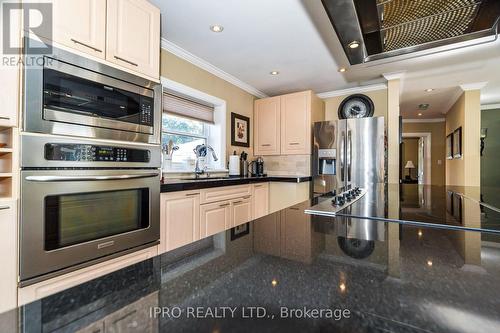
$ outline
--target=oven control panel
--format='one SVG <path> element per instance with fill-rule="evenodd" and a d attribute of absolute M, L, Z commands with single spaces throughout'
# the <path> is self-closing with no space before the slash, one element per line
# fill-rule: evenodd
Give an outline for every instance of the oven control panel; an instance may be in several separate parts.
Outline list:
<path fill-rule="evenodd" d="M 52 161 L 94 162 L 117 162 L 124 163 L 128 162 L 141 163 L 146 163 L 150 162 L 150 151 L 148 150 L 125 148 L 119 147 L 78 144 L 69 144 L 49 143 L 45 145 L 45 159 Z"/>

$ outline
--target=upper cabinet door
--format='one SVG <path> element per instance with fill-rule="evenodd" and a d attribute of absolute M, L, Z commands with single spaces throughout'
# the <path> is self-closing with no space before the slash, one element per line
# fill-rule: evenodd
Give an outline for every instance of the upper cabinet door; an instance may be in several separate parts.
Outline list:
<path fill-rule="evenodd" d="M 254 126 L 254 155 L 280 155 L 280 98 L 281 97 L 273 97 L 269 98 L 261 99 L 255 101 L 254 114 L 255 123 Z"/>
<path fill-rule="evenodd" d="M 311 154 L 311 92 L 309 91 L 296 93 L 281 96 L 281 154 L 285 155 L 292 154 Z"/>
<path fill-rule="evenodd" d="M 52 38 L 55 42 L 103 59 L 105 58 L 106 18 L 106 0 L 53 0 L 53 34 Z"/>
<path fill-rule="evenodd" d="M 160 45 L 160 10 L 145 0 L 107 0 L 107 52 L 106 59 L 109 61 L 156 79 L 159 79 Z"/>

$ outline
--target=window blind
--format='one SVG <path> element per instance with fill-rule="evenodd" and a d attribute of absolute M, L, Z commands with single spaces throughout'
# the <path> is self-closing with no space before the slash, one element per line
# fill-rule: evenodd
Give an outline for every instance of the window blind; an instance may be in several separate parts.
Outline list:
<path fill-rule="evenodd" d="M 214 108 L 209 106 L 186 99 L 181 97 L 166 93 L 163 93 L 163 112 L 170 113 L 210 123 L 214 123 Z"/>

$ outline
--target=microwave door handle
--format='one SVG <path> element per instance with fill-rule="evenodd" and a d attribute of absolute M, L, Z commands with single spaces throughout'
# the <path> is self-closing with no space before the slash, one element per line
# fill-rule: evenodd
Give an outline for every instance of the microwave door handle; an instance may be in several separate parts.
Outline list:
<path fill-rule="evenodd" d="M 146 173 L 148 174 L 130 175 L 125 174 L 123 175 L 101 176 L 27 176 L 26 179 L 27 181 L 38 182 L 52 182 L 75 181 L 97 181 L 118 180 L 122 180 L 135 179 L 156 177 L 159 176 L 159 173 Z"/>

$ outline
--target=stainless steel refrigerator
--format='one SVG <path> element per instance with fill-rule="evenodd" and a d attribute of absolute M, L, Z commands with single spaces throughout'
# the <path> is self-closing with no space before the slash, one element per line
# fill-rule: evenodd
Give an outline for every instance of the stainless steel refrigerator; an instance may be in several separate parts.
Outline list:
<path fill-rule="evenodd" d="M 338 194 L 347 189 L 357 187 L 368 188 L 371 184 L 384 182 L 386 173 L 385 162 L 385 134 L 384 117 L 371 117 L 369 118 L 356 118 L 343 120 L 316 122 L 314 126 L 313 161 L 312 165 L 313 183 L 313 197 L 326 194 L 335 190 Z"/>

